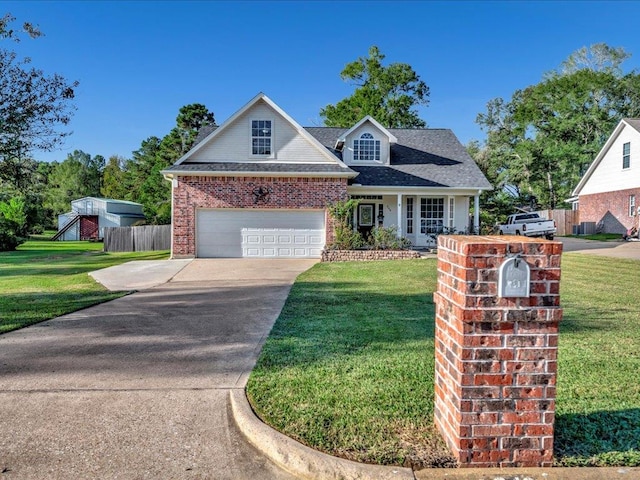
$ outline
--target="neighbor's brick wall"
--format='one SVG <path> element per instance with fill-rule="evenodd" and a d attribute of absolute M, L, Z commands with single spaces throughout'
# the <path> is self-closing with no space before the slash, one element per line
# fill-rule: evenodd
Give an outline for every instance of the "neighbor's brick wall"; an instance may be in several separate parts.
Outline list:
<path fill-rule="evenodd" d="M 604 225 L 604 233 L 618 233 L 623 234 L 628 229 L 635 225 L 637 220 L 635 216 L 633 217 L 629 216 L 629 195 L 635 195 L 636 201 L 636 210 L 640 204 L 640 189 L 629 189 L 614 192 L 610 192 L 587 195 L 580 195 L 579 202 L 580 222 L 593 222 L 597 225 L 601 220 Z"/>
<path fill-rule="evenodd" d="M 438 240 L 438 285 L 434 298 L 436 305 L 436 337 L 435 422 L 462 467 L 519 466 L 552 466 L 556 386 L 558 326 L 562 313 L 559 294 L 561 243 L 523 237 L 440 236 Z M 498 298 L 497 293 L 498 268 L 508 254 L 520 253 L 531 269 L 531 296 L 527 298 Z"/>
<path fill-rule="evenodd" d="M 178 177 L 178 186 L 173 189 L 173 256 L 195 256 L 195 244 L 196 208 L 204 208 L 309 209 L 324 209 L 327 204 L 347 199 L 347 179 L 337 178 L 227 177 L 191 176 Z M 265 201 L 255 203 L 254 188 L 265 187 L 269 189 L 270 193 Z M 333 223 L 325 210 L 327 243 L 333 240 Z"/>

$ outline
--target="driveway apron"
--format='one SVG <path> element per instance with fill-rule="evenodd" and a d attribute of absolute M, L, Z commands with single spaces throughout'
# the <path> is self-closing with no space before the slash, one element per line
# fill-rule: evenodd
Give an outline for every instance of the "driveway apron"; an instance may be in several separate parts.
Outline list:
<path fill-rule="evenodd" d="M 220 259 L 191 261 L 170 283 L 0 336 L 0 479 L 81 478 L 141 478 L 286 479 L 293 477 L 279 470 L 247 443 L 234 426 L 229 413 L 228 394 L 230 389 L 243 389 L 265 338 L 279 313 L 296 276 L 316 263 L 309 260 L 266 260 Z"/>

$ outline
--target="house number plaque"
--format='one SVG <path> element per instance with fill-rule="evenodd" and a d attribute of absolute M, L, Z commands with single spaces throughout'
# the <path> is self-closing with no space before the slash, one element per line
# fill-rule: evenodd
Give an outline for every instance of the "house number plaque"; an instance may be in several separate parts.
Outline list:
<path fill-rule="evenodd" d="M 530 267 L 521 257 L 516 256 L 508 258 L 500 265 L 498 273 L 498 296 L 503 298 L 508 297 L 530 297 Z"/>

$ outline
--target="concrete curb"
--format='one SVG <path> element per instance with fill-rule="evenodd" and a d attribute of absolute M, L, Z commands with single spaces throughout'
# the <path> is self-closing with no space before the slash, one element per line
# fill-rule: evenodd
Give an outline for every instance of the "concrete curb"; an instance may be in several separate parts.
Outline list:
<path fill-rule="evenodd" d="M 414 472 L 410 469 L 401 467 L 389 467 L 359 463 L 331 456 L 314 450 L 280 433 L 269 427 L 257 418 L 250 406 L 243 389 L 231 389 L 230 394 L 230 402 L 234 419 L 239 429 L 253 445 L 280 467 L 302 479 L 315 480 L 400 480 L 415 480 Z"/>

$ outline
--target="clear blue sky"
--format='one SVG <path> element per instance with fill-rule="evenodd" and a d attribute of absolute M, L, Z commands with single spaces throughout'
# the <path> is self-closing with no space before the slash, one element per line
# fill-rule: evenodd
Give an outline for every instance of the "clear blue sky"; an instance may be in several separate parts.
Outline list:
<path fill-rule="evenodd" d="M 76 101 L 77 110 L 70 127 L 73 132 L 62 151 L 34 153 L 37 160 L 62 160 L 75 149 L 108 157 L 115 154 L 129 158 L 147 136 L 164 136 L 174 126 L 179 107 L 192 103 L 205 103 L 220 124 L 261 90 L 304 126 L 320 125 L 319 108 L 348 96 L 354 88 L 338 77 L 345 64 L 367 54 L 370 45 L 377 45 L 386 56 L 386 62 L 408 62 L 431 88 L 430 105 L 419 110 L 430 127 L 451 128 L 463 143 L 484 137 L 474 121 L 490 99 L 500 96 L 509 98 L 515 90 L 539 82 L 544 73 L 555 68 L 576 49 L 600 42 L 622 47 L 635 55 L 625 63 L 625 70 L 640 69 L 640 36 L 636 31 L 640 2 L 591 1 L 495 2 L 274 1 L 242 2 L 143 1 L 139 2 L 23 1 L 2 3 L 3 9 L 22 21 L 37 23 L 46 36 L 36 40 L 23 39 L 18 45 L 4 40 L 4 46 L 32 59 L 34 65 L 49 73 L 60 73 L 70 80 L 80 80 Z"/>

